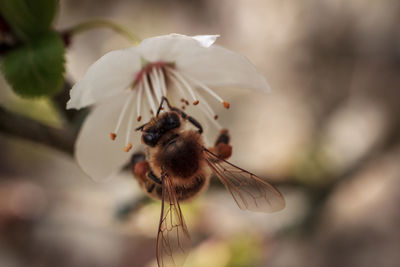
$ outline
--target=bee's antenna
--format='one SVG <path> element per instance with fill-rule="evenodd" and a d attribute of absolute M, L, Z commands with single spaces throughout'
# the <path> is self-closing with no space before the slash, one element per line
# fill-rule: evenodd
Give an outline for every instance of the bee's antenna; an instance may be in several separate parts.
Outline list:
<path fill-rule="evenodd" d="M 135 129 L 135 131 L 143 131 L 143 129 L 147 124 L 148 123 L 144 124 Z"/>
<path fill-rule="evenodd" d="M 169 109 L 171 110 L 172 108 L 168 100 L 165 96 L 162 96 L 162 98 L 158 109 L 157 112 L 156 116 L 158 117 L 159 114 L 163 107 L 163 103 L 166 102 Z"/>

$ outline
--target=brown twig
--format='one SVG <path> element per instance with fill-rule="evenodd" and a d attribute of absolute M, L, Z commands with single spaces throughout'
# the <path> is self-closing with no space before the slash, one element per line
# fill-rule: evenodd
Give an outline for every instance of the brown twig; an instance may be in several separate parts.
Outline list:
<path fill-rule="evenodd" d="M 71 155 L 73 154 L 73 148 L 76 137 L 76 132 L 69 128 L 59 129 L 47 126 L 43 124 L 28 118 L 9 112 L 0 106 L 0 132 L 9 135 L 13 137 L 17 137 L 21 138 L 42 144 L 46 145 L 64 152 Z"/>

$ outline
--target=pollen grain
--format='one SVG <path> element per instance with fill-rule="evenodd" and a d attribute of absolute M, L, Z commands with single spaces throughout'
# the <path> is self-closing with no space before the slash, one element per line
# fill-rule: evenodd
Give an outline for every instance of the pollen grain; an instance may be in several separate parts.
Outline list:
<path fill-rule="evenodd" d="M 230 108 L 230 104 L 228 102 L 224 101 L 222 102 L 224 103 L 222 103 L 225 108 L 228 109 Z"/>
<path fill-rule="evenodd" d="M 132 144 L 130 143 L 128 143 L 123 149 L 124 152 L 129 152 L 132 148 Z"/>

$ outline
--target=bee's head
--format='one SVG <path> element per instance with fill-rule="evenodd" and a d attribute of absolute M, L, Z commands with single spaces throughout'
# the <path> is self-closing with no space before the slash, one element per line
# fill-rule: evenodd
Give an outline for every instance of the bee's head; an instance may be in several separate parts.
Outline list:
<path fill-rule="evenodd" d="M 145 144 L 152 147 L 155 147 L 162 136 L 166 133 L 181 126 L 180 117 L 176 112 L 166 112 L 155 118 L 149 125 L 144 127 L 143 130 L 142 139 Z"/>

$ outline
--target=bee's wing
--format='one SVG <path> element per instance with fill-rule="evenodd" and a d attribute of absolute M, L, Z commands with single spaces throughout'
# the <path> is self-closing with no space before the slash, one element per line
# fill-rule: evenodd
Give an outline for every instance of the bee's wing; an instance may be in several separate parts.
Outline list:
<path fill-rule="evenodd" d="M 211 169 L 231 194 L 239 207 L 239 208 L 259 212 L 272 212 L 282 210 L 285 206 L 285 200 L 279 191 L 273 186 L 267 182 L 253 174 L 230 163 L 217 157 L 214 153 L 204 148 L 205 158 Z"/>
<path fill-rule="evenodd" d="M 191 245 L 190 237 L 186 227 L 182 213 L 173 184 L 170 178 L 167 174 L 162 174 L 162 204 L 160 220 L 157 238 L 157 244 L 156 253 L 158 266 L 165 267 L 175 266 L 174 267 L 182 266 L 190 249 Z"/>

